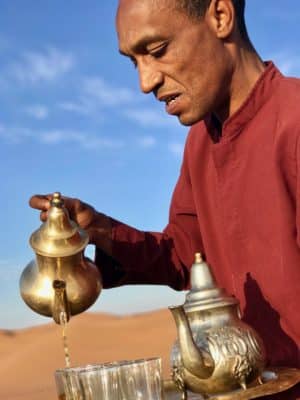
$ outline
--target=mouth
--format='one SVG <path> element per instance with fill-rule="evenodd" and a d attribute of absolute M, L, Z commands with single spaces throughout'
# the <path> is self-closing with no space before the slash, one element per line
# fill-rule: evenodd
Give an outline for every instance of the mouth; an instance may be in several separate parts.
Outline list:
<path fill-rule="evenodd" d="M 160 101 L 165 102 L 166 108 L 167 113 L 173 115 L 178 113 L 179 112 L 180 98 L 181 94 L 179 93 L 170 93 L 172 94 L 168 94 L 161 96 L 159 96 L 158 99 Z"/>
<path fill-rule="evenodd" d="M 181 94 L 177 93 L 173 93 L 175 94 L 172 94 L 161 96 L 157 99 L 160 101 L 165 102 L 166 106 L 170 105 L 172 102 L 176 101 L 176 100 L 179 96 Z"/>

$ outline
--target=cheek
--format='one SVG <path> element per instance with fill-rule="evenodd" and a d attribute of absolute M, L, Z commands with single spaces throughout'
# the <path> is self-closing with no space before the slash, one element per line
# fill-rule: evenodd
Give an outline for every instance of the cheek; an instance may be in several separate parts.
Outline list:
<path fill-rule="evenodd" d="M 190 71 L 189 78 L 192 83 L 192 90 L 195 91 L 204 90 L 210 92 L 219 87 L 224 76 L 228 61 L 223 46 L 219 42 L 210 40 L 206 44 L 205 46 L 198 47 L 195 51 L 191 53 L 189 58 L 186 59 L 190 61 L 187 65 Z"/>
<path fill-rule="evenodd" d="M 193 101 L 197 103 L 201 102 L 207 97 L 208 97 L 214 86 L 212 77 L 210 75 L 209 70 L 195 70 L 197 71 L 193 71 L 193 74 L 189 76 L 187 81 L 188 85 L 187 90 L 193 99 Z"/>
<path fill-rule="evenodd" d="M 194 71 L 194 78 L 191 85 L 191 90 L 197 97 L 202 98 L 213 98 L 219 95 L 223 89 L 226 79 L 226 68 L 224 68 L 224 64 L 221 63 L 215 59 L 211 59 L 210 61 L 203 62 L 199 68 Z"/>

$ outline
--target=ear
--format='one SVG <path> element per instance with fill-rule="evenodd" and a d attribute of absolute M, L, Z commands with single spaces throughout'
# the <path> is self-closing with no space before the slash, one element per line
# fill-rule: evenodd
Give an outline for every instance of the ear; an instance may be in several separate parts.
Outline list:
<path fill-rule="evenodd" d="M 233 31 L 235 27 L 235 23 L 236 21 L 234 5 L 233 6 L 232 0 L 212 0 L 209 6 L 205 16 L 206 21 L 207 21 L 219 39 L 225 39 L 229 37 Z"/>

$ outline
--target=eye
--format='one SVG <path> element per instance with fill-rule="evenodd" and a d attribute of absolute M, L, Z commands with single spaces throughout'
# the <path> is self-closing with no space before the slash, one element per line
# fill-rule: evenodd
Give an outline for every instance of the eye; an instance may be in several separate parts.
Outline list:
<path fill-rule="evenodd" d="M 137 62 L 135 58 L 134 57 L 130 57 L 130 59 L 135 69 L 136 67 L 137 69 Z"/>
<path fill-rule="evenodd" d="M 167 42 L 163 43 L 150 49 L 148 49 L 148 52 L 151 56 L 155 58 L 159 58 L 163 56 L 166 52 L 168 44 L 169 43 L 165 43 Z"/>

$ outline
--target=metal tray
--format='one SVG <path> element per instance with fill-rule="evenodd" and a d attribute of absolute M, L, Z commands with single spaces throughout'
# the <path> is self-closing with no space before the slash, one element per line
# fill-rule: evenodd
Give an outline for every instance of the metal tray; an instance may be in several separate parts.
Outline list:
<path fill-rule="evenodd" d="M 285 391 L 299 383 L 300 383 L 300 370 L 291 368 L 272 368 L 274 369 L 264 371 L 262 375 L 262 384 L 257 383 L 251 384 L 246 390 L 240 389 L 230 392 L 217 395 L 213 395 L 204 397 L 200 394 L 188 393 L 188 400 L 202 400 L 205 398 L 209 400 L 248 400 L 281 392 Z M 164 388 L 165 400 L 181 400 L 181 392 L 176 389 L 172 380 L 164 380 Z"/>

